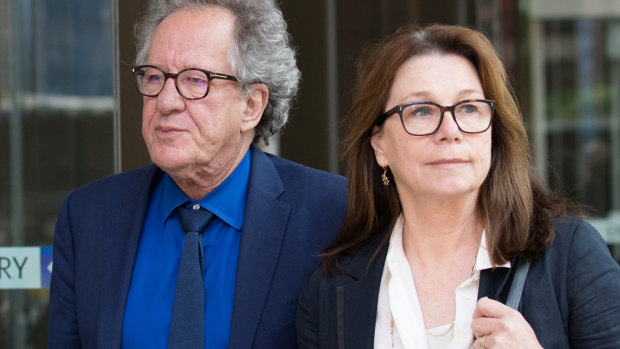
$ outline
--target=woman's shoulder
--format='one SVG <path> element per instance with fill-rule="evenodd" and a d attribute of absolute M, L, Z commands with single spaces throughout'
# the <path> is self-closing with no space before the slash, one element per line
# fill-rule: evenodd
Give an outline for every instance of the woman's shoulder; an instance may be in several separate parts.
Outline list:
<path fill-rule="evenodd" d="M 588 222 L 581 218 L 570 216 L 568 217 L 559 217 L 553 219 L 554 233 L 555 233 L 553 246 L 558 247 L 568 248 L 572 250 L 577 249 L 589 249 L 597 246 L 604 247 L 605 243 L 600 233 Z"/>
<path fill-rule="evenodd" d="M 600 270 L 618 269 L 618 263 L 614 261 L 600 233 L 589 223 L 582 218 L 567 216 L 552 219 L 554 233 L 552 242 L 547 249 L 532 262 L 532 267 L 530 274 L 542 277 L 551 277 L 557 287 L 565 287 L 568 281 L 585 275 L 581 273 L 593 274 L 587 270 L 595 269 Z"/>
<path fill-rule="evenodd" d="M 582 347 L 617 347 L 620 339 L 620 315 L 620 298 L 608 296 L 617 293 L 620 288 L 620 266 L 612 257 L 606 244 L 598 231 L 589 223 L 580 218 L 569 217 L 554 219 L 555 239 L 550 248 L 546 251 L 538 262 L 532 264 L 534 273 L 540 280 L 542 275 L 550 278 L 557 289 L 553 292 L 542 292 L 548 294 L 556 294 L 558 306 L 563 304 L 569 308 L 564 314 L 570 313 L 571 333 L 571 344 Z M 537 297 L 542 297 L 540 287 L 536 287 Z M 539 302 L 542 310 L 546 308 Z M 545 283 L 539 282 L 539 286 Z"/>
<path fill-rule="evenodd" d="M 566 266 L 566 277 L 569 278 L 585 273 L 589 275 L 597 274 L 602 271 L 612 271 L 616 279 L 620 273 L 620 268 L 617 262 L 613 259 L 607 246 L 600 233 L 589 223 L 581 218 L 573 217 L 561 217 L 553 220 L 555 234 L 553 243 L 545 253 L 543 258 L 547 259 L 548 263 L 552 263 L 556 266 L 553 270 L 562 270 L 561 264 Z"/>

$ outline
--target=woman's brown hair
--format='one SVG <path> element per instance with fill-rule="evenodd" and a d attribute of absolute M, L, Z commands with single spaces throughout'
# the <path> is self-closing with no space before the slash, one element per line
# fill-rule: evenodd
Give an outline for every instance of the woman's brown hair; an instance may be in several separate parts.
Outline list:
<path fill-rule="evenodd" d="M 531 162 L 529 144 L 524 124 L 503 65 L 486 36 L 475 30 L 460 26 L 432 25 L 427 27 L 405 26 L 370 47 L 357 65 L 357 83 L 352 105 L 346 119 L 347 128 L 344 144 L 346 170 L 349 181 L 348 205 L 344 224 L 334 241 L 324 252 L 321 264 L 326 274 L 331 274 L 333 269 L 340 270 L 339 260 L 343 256 L 353 254 L 370 239 L 381 235 L 381 246 L 385 243 L 401 210 L 398 194 L 394 185 L 384 186 L 380 178 L 383 171 L 376 162 L 370 140 L 377 117 L 384 112 L 395 74 L 404 63 L 413 57 L 430 54 L 456 54 L 469 60 L 477 70 L 486 98 L 497 101 L 492 123 L 492 156 L 490 170 L 479 191 L 478 210 L 485 225 L 487 242 L 493 264 L 501 264 L 519 254 L 530 259 L 537 256 L 549 246 L 554 236 L 551 217 L 562 215 L 569 206 L 552 195 L 538 176 Z"/>

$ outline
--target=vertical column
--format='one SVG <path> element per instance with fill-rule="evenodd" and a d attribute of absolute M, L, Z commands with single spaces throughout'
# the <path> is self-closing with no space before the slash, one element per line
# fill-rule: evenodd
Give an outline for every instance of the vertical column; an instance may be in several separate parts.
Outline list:
<path fill-rule="evenodd" d="M 114 52 L 113 57 L 113 94 L 114 98 L 113 123 L 113 167 L 114 173 L 118 173 L 122 171 L 121 133 L 122 135 L 121 120 L 120 86 L 122 84 L 120 71 L 122 68 L 120 55 L 119 32 L 118 24 L 120 21 L 118 7 L 118 0 L 110 0 L 114 25 L 112 29 L 113 43 Z"/>
<path fill-rule="evenodd" d="M 611 177 L 612 208 L 620 220 L 620 100 L 612 96 L 620 96 L 620 45 L 617 40 L 620 33 L 620 24 L 616 24 L 610 23 L 608 35 L 608 58 L 610 61 L 611 104 L 610 112 L 611 140 L 611 153 L 610 155 L 612 172 Z"/>
<path fill-rule="evenodd" d="M 589 177 L 594 175 L 589 168 L 592 167 L 592 160 L 587 152 L 587 147 L 593 145 L 593 143 L 600 142 L 598 131 L 596 124 L 594 93 L 595 84 L 594 79 L 594 61 L 593 26 L 592 19 L 586 18 L 581 18 L 576 20 L 576 64 L 577 72 L 576 81 L 577 97 L 579 105 L 578 111 L 578 121 L 577 138 L 578 149 L 577 158 L 573 165 L 573 169 L 577 175 L 577 188 L 581 195 L 587 195 L 587 191 L 591 190 L 589 183 L 593 180 Z M 607 130 L 601 130 L 603 133 Z"/>
<path fill-rule="evenodd" d="M 611 97 L 611 102 L 609 119 L 610 121 L 610 136 L 611 186 L 610 190 L 611 194 L 611 211 L 609 214 L 609 223 L 610 231 L 614 233 L 616 240 L 611 250 L 615 259 L 620 262 L 620 241 L 617 239 L 620 234 L 620 99 Z M 610 22 L 609 26 L 607 47 L 608 45 L 607 56 L 610 62 L 610 74 L 611 96 L 620 96 L 620 44 L 617 43 L 617 39 L 620 34 L 620 25 L 611 23 Z"/>
<path fill-rule="evenodd" d="M 530 40 L 530 51 L 532 59 L 531 64 L 531 76 L 530 80 L 532 83 L 531 93 L 532 109 L 532 141 L 534 152 L 534 162 L 543 180 L 547 181 L 548 175 L 548 168 L 546 160 L 547 148 L 546 136 L 545 99 L 544 52 L 541 25 L 539 19 L 533 18 L 530 22 L 529 30 Z"/>
<path fill-rule="evenodd" d="M 297 62 L 302 74 L 298 96 L 291 109 L 288 122 L 280 138 L 281 155 L 286 158 L 316 168 L 329 171 L 331 167 L 329 154 L 334 130 L 329 129 L 338 126 L 330 124 L 330 115 L 333 111 L 334 102 L 329 98 L 336 98 L 329 89 L 334 89 L 334 77 L 328 77 L 331 71 L 328 55 L 328 44 L 326 40 L 328 33 L 328 6 L 336 4 L 336 1 L 282 1 L 281 8 L 288 26 L 288 30 L 292 37 L 293 44 L 297 51 Z"/>
<path fill-rule="evenodd" d="M 24 244 L 24 204 L 23 161 L 22 116 L 21 110 L 22 106 L 23 88 L 21 77 L 22 71 L 21 63 L 23 56 L 21 46 L 22 41 L 18 36 L 24 32 L 24 27 L 29 24 L 28 18 L 29 11 L 33 8 L 30 0 L 14 0 L 12 8 L 13 17 L 12 36 L 12 73 L 8 73 L 12 88 L 12 103 L 9 134 L 10 140 L 10 168 L 11 236 L 11 244 L 16 247 Z M 13 326 L 13 340 L 8 347 L 22 348 L 26 346 L 27 332 L 27 322 L 25 312 L 25 295 L 23 291 L 9 291 L 11 301 L 10 306 L 11 317 Z"/>
<path fill-rule="evenodd" d="M 140 0 L 126 1 L 110 0 L 116 3 L 118 14 L 116 26 L 117 60 L 116 72 L 117 83 L 115 87 L 115 97 L 118 116 L 116 116 L 119 127 L 114 130 L 120 133 L 115 141 L 118 151 L 115 155 L 121 158 L 114 161 L 119 161 L 120 170 L 124 171 L 150 164 L 150 158 L 142 138 L 141 130 L 142 96 L 136 91 L 130 68 L 135 60 L 136 49 L 133 33 L 134 24 L 140 15 L 146 10 L 149 0 Z"/>
<path fill-rule="evenodd" d="M 327 44 L 326 61 L 327 68 L 326 75 L 327 89 L 326 87 L 327 110 L 327 134 L 328 170 L 334 173 L 338 173 L 338 127 L 339 123 L 338 92 L 338 80 L 337 57 L 338 53 L 337 44 L 337 9 L 336 0 L 326 0 L 326 13 L 327 17 L 326 24 L 326 40 Z"/>

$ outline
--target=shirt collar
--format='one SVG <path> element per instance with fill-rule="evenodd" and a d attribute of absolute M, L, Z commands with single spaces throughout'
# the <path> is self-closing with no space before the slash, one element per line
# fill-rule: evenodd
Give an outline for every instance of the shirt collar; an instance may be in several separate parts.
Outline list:
<path fill-rule="evenodd" d="M 191 200 L 178 186 L 167 173 L 162 180 L 163 192 L 161 206 L 161 215 L 163 223 L 167 220 L 171 213 L 180 205 L 188 201 L 194 204 L 199 204 L 212 212 L 220 219 L 236 229 L 241 231 L 245 210 L 248 184 L 250 174 L 251 156 L 251 152 L 248 150 L 242 160 L 232 173 L 215 189 L 200 200 Z"/>
<path fill-rule="evenodd" d="M 486 237 L 486 232 L 487 231 L 483 230 L 481 240 L 476 259 L 475 266 L 475 271 L 477 272 L 482 270 L 489 269 L 493 268 L 487 246 Z M 508 261 L 503 264 L 494 267 L 506 268 L 510 268 L 512 262 Z"/>

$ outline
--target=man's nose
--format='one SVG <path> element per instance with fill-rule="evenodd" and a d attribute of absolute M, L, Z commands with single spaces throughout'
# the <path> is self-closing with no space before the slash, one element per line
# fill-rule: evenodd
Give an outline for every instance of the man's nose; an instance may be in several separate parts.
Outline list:
<path fill-rule="evenodd" d="M 168 78 L 165 82 L 163 88 L 157 97 L 157 106 L 159 111 L 164 114 L 172 112 L 184 108 L 184 99 L 179 93 L 176 87 L 174 79 Z"/>

